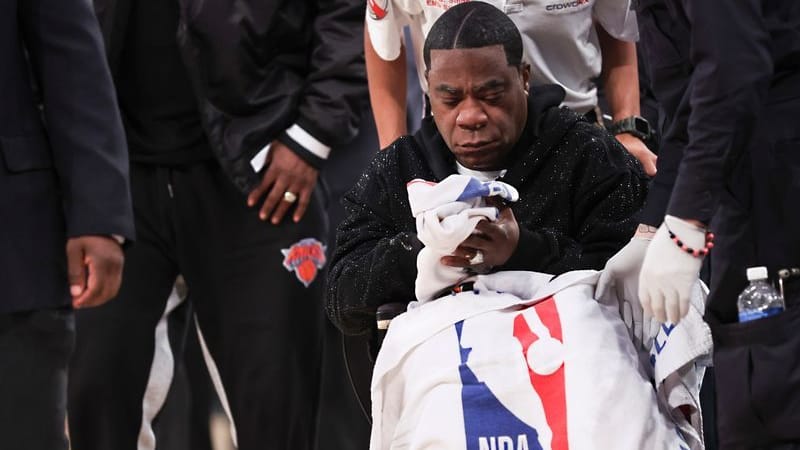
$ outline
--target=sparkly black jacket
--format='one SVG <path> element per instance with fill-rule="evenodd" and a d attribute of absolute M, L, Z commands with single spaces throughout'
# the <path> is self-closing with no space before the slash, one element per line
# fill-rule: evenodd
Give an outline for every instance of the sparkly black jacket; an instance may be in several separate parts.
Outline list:
<path fill-rule="evenodd" d="M 495 270 L 526 270 L 557 274 L 576 269 L 598 269 L 631 238 L 636 225 L 633 216 L 640 209 L 646 195 L 647 180 L 638 163 L 610 134 L 586 121 L 570 110 L 557 107 L 563 93 L 546 91 L 529 100 L 529 118 L 522 138 L 513 151 L 514 160 L 501 180 L 519 189 L 520 200 L 511 206 L 520 228 L 519 245 L 507 263 Z M 328 284 L 327 311 L 330 318 L 345 334 L 361 334 L 374 328 L 376 306 L 391 302 L 408 302 L 414 299 L 417 255 L 422 246 L 416 237 L 416 227 L 408 202 L 406 183 L 415 178 L 439 181 L 456 172 L 454 158 L 446 146 L 432 119 L 426 119 L 416 136 L 403 136 L 376 156 L 356 185 L 342 200 L 348 215 L 338 228 L 337 248 L 331 262 Z"/>

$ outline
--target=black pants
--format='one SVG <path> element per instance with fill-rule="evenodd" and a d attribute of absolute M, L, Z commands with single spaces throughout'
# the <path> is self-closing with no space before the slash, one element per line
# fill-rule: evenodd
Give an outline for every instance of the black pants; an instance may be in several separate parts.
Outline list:
<path fill-rule="evenodd" d="M 800 306 L 800 299 L 786 293 L 787 310 L 777 315 L 749 322 L 738 323 L 736 304 L 738 295 L 747 284 L 746 267 L 767 266 L 772 278 L 780 268 L 800 267 L 800 213 L 796 205 L 800 194 L 800 131 L 795 124 L 800 108 L 797 97 L 800 86 L 800 72 L 795 72 L 774 81 L 760 115 L 761 123 L 748 149 L 735 164 L 731 164 L 726 188 L 721 191 L 719 208 L 711 226 L 717 237 L 711 257 L 712 267 L 711 292 L 707 303 L 706 318 L 712 329 L 717 397 L 717 425 L 721 449 L 777 449 L 800 448 Z"/>
<path fill-rule="evenodd" d="M 77 313 L 78 336 L 69 389 L 69 416 L 73 450 L 124 450 L 155 447 L 150 424 L 164 399 L 174 365 L 174 353 L 163 338 L 171 334 L 165 315 L 180 301 L 170 293 L 179 272 L 185 278 L 196 324 L 209 367 L 222 401 L 231 417 L 239 449 L 311 449 L 314 439 L 320 368 L 322 303 L 325 263 L 311 251 L 289 251 L 297 243 L 309 250 L 326 235 L 327 225 L 318 191 L 302 221 L 297 224 L 285 219 L 278 227 L 258 220 L 256 210 L 246 207 L 244 195 L 237 192 L 214 161 L 177 168 L 132 164 L 131 179 L 138 240 L 127 250 L 120 296 L 102 307 Z M 301 272 L 309 286 L 298 279 Z"/>
<path fill-rule="evenodd" d="M 0 448 L 7 450 L 67 450 L 65 427 L 67 367 L 74 344 L 75 329 L 73 312 L 66 307 L 61 309 L 53 309 L 25 312 L 0 314 Z"/>

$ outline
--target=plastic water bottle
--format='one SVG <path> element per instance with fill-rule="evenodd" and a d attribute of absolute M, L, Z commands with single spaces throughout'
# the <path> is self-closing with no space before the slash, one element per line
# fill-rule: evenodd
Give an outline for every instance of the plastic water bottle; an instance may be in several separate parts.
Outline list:
<path fill-rule="evenodd" d="M 776 289 L 767 281 L 768 277 L 767 267 L 752 267 L 747 269 L 747 277 L 750 283 L 742 292 L 739 296 L 737 304 L 739 313 L 739 322 L 745 322 L 759 319 L 777 314 L 785 310 L 784 300 Z"/>

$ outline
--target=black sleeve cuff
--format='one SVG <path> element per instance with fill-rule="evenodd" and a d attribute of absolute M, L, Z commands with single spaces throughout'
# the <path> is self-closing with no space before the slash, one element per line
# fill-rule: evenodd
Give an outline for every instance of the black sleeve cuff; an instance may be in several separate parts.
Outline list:
<path fill-rule="evenodd" d="M 516 249 L 507 262 L 502 267 L 503 270 L 527 270 L 540 271 L 545 266 L 547 261 L 551 258 L 552 254 L 550 246 L 542 234 L 525 229 L 520 229 L 519 241 Z"/>
<path fill-rule="evenodd" d="M 284 132 L 276 138 L 289 148 L 310 165 L 319 170 L 323 167 L 326 160 L 316 155 L 308 150 L 289 136 L 286 132 Z"/>
<path fill-rule="evenodd" d="M 659 227 L 663 221 L 670 198 L 671 192 L 671 186 L 661 185 L 655 182 L 651 182 L 648 195 L 643 209 L 639 212 L 637 222 L 655 227 Z"/>

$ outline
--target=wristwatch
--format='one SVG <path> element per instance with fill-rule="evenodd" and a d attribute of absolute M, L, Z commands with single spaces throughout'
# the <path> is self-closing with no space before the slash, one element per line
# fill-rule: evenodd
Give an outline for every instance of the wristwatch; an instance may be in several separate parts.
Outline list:
<path fill-rule="evenodd" d="M 648 121 L 640 116 L 630 116 L 613 123 L 608 128 L 609 132 L 615 135 L 623 133 L 628 133 L 644 141 L 650 139 L 652 136 L 652 130 Z"/>

